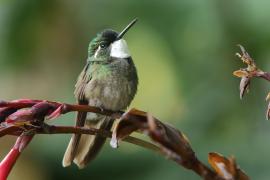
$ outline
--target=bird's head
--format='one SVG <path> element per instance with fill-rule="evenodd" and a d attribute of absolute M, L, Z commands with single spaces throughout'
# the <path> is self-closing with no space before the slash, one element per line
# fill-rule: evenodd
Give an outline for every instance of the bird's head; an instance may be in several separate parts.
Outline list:
<path fill-rule="evenodd" d="M 136 23 L 137 19 L 135 19 L 125 27 L 124 30 L 119 33 L 113 30 L 109 29 L 104 30 L 100 33 L 98 33 L 96 37 L 90 42 L 88 50 L 89 61 L 105 61 L 109 59 L 109 57 L 118 58 L 128 58 L 131 56 L 130 55 L 127 44 L 123 37 L 128 30 Z"/>

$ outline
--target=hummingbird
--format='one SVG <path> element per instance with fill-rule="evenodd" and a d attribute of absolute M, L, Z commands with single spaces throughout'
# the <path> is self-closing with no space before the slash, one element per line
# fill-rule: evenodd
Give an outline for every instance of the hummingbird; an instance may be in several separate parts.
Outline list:
<path fill-rule="evenodd" d="M 77 80 L 74 93 L 76 99 L 78 104 L 95 106 L 104 109 L 115 111 L 124 110 L 129 106 L 137 91 L 138 80 L 137 71 L 131 56 L 126 41 L 122 38 L 128 31 L 138 20 L 134 19 L 119 33 L 111 29 L 106 29 L 96 35 L 96 36 L 90 43 L 88 49 L 88 57 L 85 65 Z M 69 166 L 73 161 L 80 169 L 85 167 L 89 162 L 95 158 L 101 149 L 107 139 L 99 135 L 87 135 L 73 134 L 67 148 L 63 158 L 62 165 L 65 167 Z M 111 117 L 94 113 L 78 112 L 76 116 L 76 126 L 83 127 L 81 126 L 105 130 L 111 130 L 114 121 Z"/>

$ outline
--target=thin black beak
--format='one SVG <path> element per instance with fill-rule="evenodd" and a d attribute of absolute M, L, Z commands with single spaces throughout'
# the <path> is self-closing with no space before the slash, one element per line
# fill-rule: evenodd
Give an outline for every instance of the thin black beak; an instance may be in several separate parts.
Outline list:
<path fill-rule="evenodd" d="M 125 30 L 123 30 L 118 34 L 117 39 L 117 40 L 121 39 L 128 30 L 136 23 L 138 19 L 136 18 L 128 24 L 124 29 Z"/>

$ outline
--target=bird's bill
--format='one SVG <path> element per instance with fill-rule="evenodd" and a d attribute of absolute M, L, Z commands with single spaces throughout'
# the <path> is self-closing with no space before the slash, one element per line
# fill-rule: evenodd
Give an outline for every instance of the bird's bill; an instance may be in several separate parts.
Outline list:
<path fill-rule="evenodd" d="M 137 18 L 135 19 L 128 24 L 118 35 L 117 38 L 117 40 L 121 39 L 125 34 L 138 20 Z"/>

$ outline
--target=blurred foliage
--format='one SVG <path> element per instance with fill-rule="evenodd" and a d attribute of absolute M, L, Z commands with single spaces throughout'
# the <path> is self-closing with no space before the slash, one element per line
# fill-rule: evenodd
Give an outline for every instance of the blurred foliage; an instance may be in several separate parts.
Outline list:
<path fill-rule="evenodd" d="M 73 89 L 76 79 L 85 62 L 88 44 L 98 31 L 108 27 L 119 31 L 134 17 L 139 17 L 139 23 L 130 31 L 126 37 L 136 65 L 137 64 L 140 81 L 139 91 L 132 106 L 151 112 L 160 119 L 176 126 L 187 134 L 199 157 L 206 161 L 208 151 L 217 151 L 225 155 L 233 155 L 237 157 L 237 161 L 252 179 L 269 179 L 268 167 L 270 159 L 267 155 L 270 148 L 268 141 L 270 134 L 270 125 L 265 119 L 264 114 L 266 106 L 263 100 L 269 88 L 266 82 L 258 81 L 252 83 L 253 88 L 243 101 L 239 101 L 238 80 L 230 74 L 241 65 L 234 55 L 237 50 L 236 44 L 241 43 L 256 60 L 258 66 L 270 72 L 270 64 L 268 60 L 270 56 L 270 25 L 268 21 L 270 13 L 268 9 L 270 2 L 263 0 L 254 1 L 250 0 L 222 0 L 218 1 L 210 0 L 201 1 L 197 0 L 145 1 L 141 0 L 133 1 L 83 0 L 79 1 L 63 0 L 8 0 L 1 0 L 0 5 L 0 67 L 1 73 L 0 80 L 1 84 L 0 99 L 34 98 L 55 100 L 69 102 L 74 102 Z M 200 179 L 195 175 L 179 167 L 163 158 L 131 145 L 124 144 L 117 150 L 112 150 L 108 145 L 96 160 L 84 170 L 78 170 L 75 166 L 68 168 L 62 168 L 61 163 L 62 157 L 70 136 L 64 135 L 40 136 L 35 139 L 14 169 L 17 173 L 9 179 L 21 179 L 32 171 L 28 169 L 33 167 L 31 179 L 42 179 L 73 179 L 77 178 L 84 179 L 94 178 L 103 179 L 169 179 Z M 73 124 L 73 115 L 68 115 L 58 120 L 60 124 Z M 11 140 L 7 139 L 1 140 L 1 154 L 6 153 Z"/>

